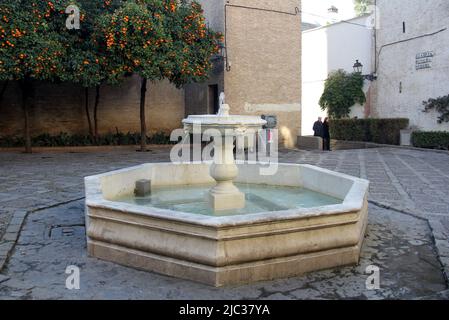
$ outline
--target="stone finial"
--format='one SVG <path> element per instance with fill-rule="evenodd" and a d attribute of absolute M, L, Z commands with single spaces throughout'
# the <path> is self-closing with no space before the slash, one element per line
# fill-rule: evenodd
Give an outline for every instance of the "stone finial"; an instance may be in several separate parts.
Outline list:
<path fill-rule="evenodd" d="M 219 97 L 219 110 L 217 115 L 220 116 L 229 116 L 229 113 L 230 109 L 229 105 L 225 104 L 225 93 L 223 92 L 222 91 Z"/>

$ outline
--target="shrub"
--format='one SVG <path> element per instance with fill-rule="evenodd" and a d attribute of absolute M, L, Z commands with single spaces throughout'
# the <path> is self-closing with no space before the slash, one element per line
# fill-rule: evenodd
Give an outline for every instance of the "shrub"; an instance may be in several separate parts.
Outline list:
<path fill-rule="evenodd" d="M 423 104 L 425 108 L 422 112 L 429 112 L 432 110 L 436 110 L 440 115 L 438 118 L 438 123 L 442 123 L 449 122 L 449 95 L 444 96 L 436 98 L 437 99 L 429 99 L 428 101 L 424 101 Z"/>
<path fill-rule="evenodd" d="M 352 119 L 332 120 L 330 126 L 330 131 L 332 139 L 351 141 L 355 141 L 372 142 L 382 144 L 399 145 L 400 141 L 400 131 L 408 127 L 409 123 L 409 119 L 397 118 L 393 118 L 391 119 Z"/>
<path fill-rule="evenodd" d="M 348 73 L 343 70 L 338 70 L 329 74 L 328 78 L 325 83 L 324 91 L 319 101 L 319 105 L 323 111 L 327 110 L 329 117 L 333 119 L 341 119 L 349 116 L 351 107 L 358 103 L 362 104 L 365 103 L 366 99 L 363 89 L 364 80 L 362 75 L 359 73 Z"/>
<path fill-rule="evenodd" d="M 417 132 L 413 132 L 412 137 L 413 146 L 421 148 L 438 149 L 449 150 L 449 132 L 441 131 L 425 132 L 419 131 L 415 131 Z"/>
<path fill-rule="evenodd" d="M 57 147 L 80 146 L 94 146 L 96 145 L 91 135 L 83 135 L 75 134 L 71 135 L 62 132 L 58 135 L 42 134 L 32 138 L 32 145 L 36 147 Z M 98 136 L 98 145 L 103 146 L 136 145 L 140 144 L 140 133 L 126 133 L 117 132 Z M 26 141 L 21 137 L 9 136 L 0 137 L 0 147 L 23 147 Z M 171 144 L 169 136 L 162 132 L 160 132 L 146 138 L 153 144 L 162 145 L 167 144 Z"/>

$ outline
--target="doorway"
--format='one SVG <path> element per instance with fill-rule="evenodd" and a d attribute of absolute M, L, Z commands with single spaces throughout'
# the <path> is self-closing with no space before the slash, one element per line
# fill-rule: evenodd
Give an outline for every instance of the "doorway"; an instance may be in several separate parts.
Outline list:
<path fill-rule="evenodd" d="M 219 100 L 218 85 L 209 85 L 208 88 L 208 113 L 211 114 L 217 114 L 219 110 Z"/>

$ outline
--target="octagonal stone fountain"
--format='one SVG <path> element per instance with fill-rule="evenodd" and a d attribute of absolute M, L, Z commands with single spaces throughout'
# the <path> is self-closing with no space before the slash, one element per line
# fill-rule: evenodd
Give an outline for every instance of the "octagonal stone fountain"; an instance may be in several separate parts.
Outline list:
<path fill-rule="evenodd" d="M 308 165 L 292 164 L 279 164 L 275 175 L 260 175 L 260 169 L 266 164 L 235 164 L 232 144 L 225 143 L 227 137 L 244 133 L 249 129 L 257 130 L 265 124 L 264 119 L 248 116 L 231 116 L 222 95 L 220 113 L 215 116 L 191 116 L 183 121 L 186 132 L 192 132 L 194 125 L 201 124 L 201 131 L 216 129 L 221 133 L 221 139 L 214 138 L 214 161 L 210 163 L 152 163 L 85 178 L 86 196 L 86 221 L 88 252 L 91 256 L 140 269 L 200 282 L 215 286 L 231 285 L 296 276 L 307 272 L 358 263 L 368 217 L 367 193 L 369 185 L 368 181 Z M 135 190 L 137 181 L 148 181 L 150 191 L 147 195 L 135 196 Z"/>

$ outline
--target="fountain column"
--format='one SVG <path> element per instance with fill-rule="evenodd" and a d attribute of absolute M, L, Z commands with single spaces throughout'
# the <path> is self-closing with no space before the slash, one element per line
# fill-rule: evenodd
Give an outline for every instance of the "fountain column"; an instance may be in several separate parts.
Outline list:
<path fill-rule="evenodd" d="M 224 134 L 220 137 L 217 137 L 214 141 L 214 163 L 211 165 L 210 172 L 211 177 L 215 179 L 217 183 L 217 185 L 209 191 L 209 201 L 212 208 L 217 211 L 225 210 L 240 209 L 245 207 L 245 195 L 235 186 L 233 182 L 238 175 L 238 168 L 234 159 L 234 136 Z"/>

